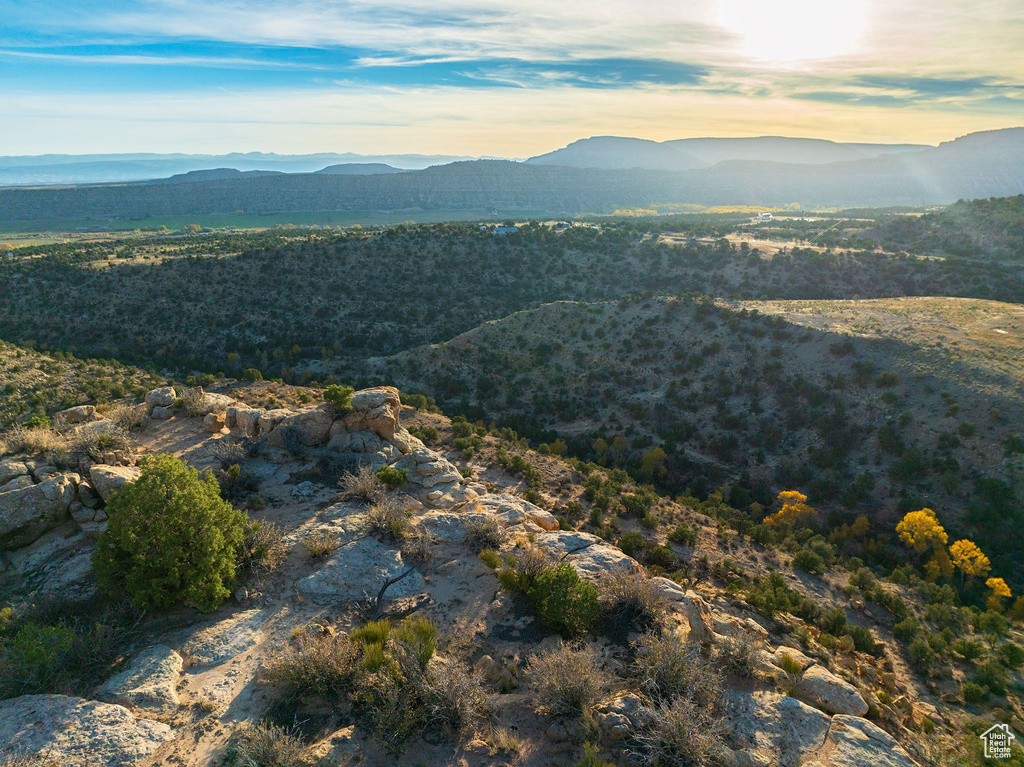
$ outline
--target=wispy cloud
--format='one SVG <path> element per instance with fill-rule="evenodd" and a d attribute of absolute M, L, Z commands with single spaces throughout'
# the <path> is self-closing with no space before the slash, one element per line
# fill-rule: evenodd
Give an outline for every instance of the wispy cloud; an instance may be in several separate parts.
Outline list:
<path fill-rule="evenodd" d="M 313 71 L 326 69 L 327 67 L 298 62 L 263 60 L 235 57 L 174 55 L 104 54 L 82 53 L 74 54 L 0 49 L 0 57 L 7 57 L 52 62 L 60 62 L 85 66 L 100 65 L 127 65 L 231 68 L 236 69 L 292 69 Z"/>

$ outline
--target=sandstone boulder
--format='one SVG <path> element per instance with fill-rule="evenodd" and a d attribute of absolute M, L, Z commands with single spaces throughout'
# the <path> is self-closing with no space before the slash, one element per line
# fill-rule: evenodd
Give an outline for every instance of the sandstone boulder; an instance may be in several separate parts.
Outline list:
<path fill-rule="evenodd" d="M 286 447 L 287 443 L 295 443 L 307 447 L 323 444 L 327 440 L 333 421 L 332 414 L 328 412 L 327 406 L 291 413 L 277 420 L 272 430 L 269 434 L 261 428 L 262 432 L 267 438 L 268 443 L 277 447 Z"/>
<path fill-rule="evenodd" d="M 28 466 L 23 462 L 8 458 L 9 459 L 0 459 L 0 484 L 5 484 L 16 477 L 29 474 Z"/>
<path fill-rule="evenodd" d="M 389 440 L 393 438 L 398 428 L 401 406 L 398 390 L 393 387 L 386 386 L 366 389 L 354 393 L 351 400 L 352 410 L 342 418 L 349 431 L 354 431 L 367 429 L 373 431 L 383 438 Z"/>
<path fill-rule="evenodd" d="M 227 425 L 231 428 L 239 427 L 247 436 L 257 436 L 259 432 L 259 425 L 260 417 L 264 411 L 260 408 L 254 408 L 243 405 L 234 405 L 226 409 L 226 418 Z"/>
<path fill-rule="evenodd" d="M 212 412 L 205 415 L 203 419 L 203 426 L 206 431 L 213 434 L 217 434 L 224 430 L 226 424 L 226 420 L 223 413 L 214 413 Z"/>
<path fill-rule="evenodd" d="M 794 695 L 816 707 L 833 714 L 845 714 L 860 717 L 867 713 L 869 707 L 855 687 L 836 676 L 820 665 L 813 665 L 803 673 L 794 690 Z"/>
<path fill-rule="evenodd" d="M 168 386 L 159 388 L 149 391 L 145 398 L 145 403 L 148 408 L 160 407 L 167 408 L 174 404 L 177 394 L 173 387 Z"/>
<path fill-rule="evenodd" d="M 180 704 L 176 688 L 184 665 L 180 655 L 164 645 L 156 645 L 136 657 L 127 669 L 111 678 L 99 691 L 100 698 L 126 706 L 145 710 L 155 715 L 172 715 Z"/>
<path fill-rule="evenodd" d="M 831 724 L 830 716 L 791 697 L 768 691 L 756 691 L 751 693 L 739 692 L 730 693 L 727 700 L 728 718 L 732 728 L 729 738 L 734 749 L 750 753 L 756 762 L 784 767 L 796 767 L 806 757 L 819 751 L 824 744 Z"/>
<path fill-rule="evenodd" d="M 324 597 L 336 602 L 360 600 L 367 597 L 375 597 L 385 581 L 402 573 L 408 568 L 399 551 L 371 538 L 361 538 L 341 547 L 313 572 L 299 582 L 298 589 L 301 593 L 316 597 Z M 390 587 L 386 593 L 388 599 L 408 596 L 422 592 L 425 587 L 425 581 L 419 571 L 413 570 L 410 574 Z"/>
<path fill-rule="evenodd" d="M 858 717 L 840 714 L 833 717 L 826 744 L 832 749 L 824 763 L 827 767 L 916 767 L 916 763 L 894 738 L 870 721 Z"/>
<path fill-rule="evenodd" d="M 378 453 L 385 443 L 376 433 L 368 430 L 350 431 L 346 429 L 336 429 L 332 426 L 328 449 L 333 451 L 347 453 Z"/>
<path fill-rule="evenodd" d="M 172 408 L 161 406 L 154 406 L 150 414 L 151 418 L 158 420 L 167 420 L 173 417 L 176 411 Z"/>
<path fill-rule="evenodd" d="M 548 550 L 554 558 L 570 562 L 583 578 L 596 578 L 613 571 L 640 571 L 638 563 L 619 549 L 606 543 L 595 535 L 574 531 L 551 531 L 537 537 L 535 544 Z"/>
<path fill-rule="evenodd" d="M 698 593 L 690 591 L 686 593 L 682 602 L 689 626 L 689 635 L 692 640 L 705 644 L 713 643 L 714 637 L 710 609 L 705 601 Z"/>
<path fill-rule="evenodd" d="M 69 425 L 85 423 L 97 420 L 101 417 L 96 412 L 95 406 L 91 405 L 80 405 L 62 410 L 54 414 L 54 419 L 56 423 Z"/>
<path fill-rule="evenodd" d="M 35 483 L 30 475 L 22 475 L 12 479 L 5 484 L 0 485 L 0 493 L 3 493 L 24 488 L 33 486 Z"/>
<path fill-rule="evenodd" d="M 91 485 L 104 501 L 108 501 L 111 495 L 129 482 L 138 478 L 141 473 L 138 468 L 129 466 L 116 466 L 96 464 L 90 467 L 90 475 Z"/>
<path fill-rule="evenodd" d="M 135 764 L 152 754 L 161 743 L 173 737 L 173 732 L 168 725 L 135 717 L 125 707 L 61 695 L 28 695 L 0 702 L 0 748 L 14 754 L 45 757 L 64 767 L 120 767 Z"/>
<path fill-rule="evenodd" d="M 501 494 L 487 494 L 474 499 L 464 510 L 483 511 L 493 516 L 506 526 L 520 525 L 528 521 L 547 531 L 559 530 L 558 520 L 550 513 L 523 499 L 513 495 Z"/>
<path fill-rule="evenodd" d="M 59 475 L 35 485 L 0 493 L 0 550 L 11 550 L 30 544 L 49 530 L 69 520 L 69 507 L 74 497 L 75 487 L 73 477 L 66 475 Z"/>

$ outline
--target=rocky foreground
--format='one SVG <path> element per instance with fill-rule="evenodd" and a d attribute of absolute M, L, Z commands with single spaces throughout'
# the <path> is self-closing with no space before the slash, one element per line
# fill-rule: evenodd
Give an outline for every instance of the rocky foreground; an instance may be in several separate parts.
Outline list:
<path fill-rule="evenodd" d="M 404 613 L 418 610 L 467 643 L 467 662 L 486 686 L 498 709 L 531 745 L 514 758 L 496 759 L 482 739 L 470 737 L 453 746 L 422 739 L 400 758 L 384 752 L 352 726 L 326 735 L 315 745 L 322 764 L 348 764 L 357 756 L 365 764 L 546 764 L 575 762 L 582 739 L 579 723 L 541 716 L 525 691 L 525 660 L 560 640 L 541 634 L 502 591 L 468 544 L 473 531 L 490 519 L 506 532 L 506 548 L 527 539 L 592 582 L 617 571 L 644 573 L 637 561 L 595 535 L 561 528 L 557 517 L 517 494 L 520 483 L 491 466 L 469 481 L 447 457 L 427 446 L 401 425 L 398 390 L 384 386 L 354 393 L 350 411 L 338 415 L 328 403 L 296 409 L 260 409 L 221 393 L 192 392 L 186 400 L 169 386 L 146 395 L 146 422 L 136 430 L 137 449 L 68 458 L 60 467 L 34 455 L 0 459 L 0 596 L 15 603 L 43 598 L 86 599 L 95 592 L 90 555 L 107 522 L 106 503 L 118 489 L 138 476 L 137 459 L 144 452 L 175 452 L 200 469 L 221 467 L 227 446 L 247 446 L 244 468 L 258 479 L 268 507 L 252 512 L 284 527 L 288 560 L 264 585 L 239 588 L 233 601 L 206 617 L 189 610 L 159 624 L 132 650 L 118 672 L 86 696 L 25 695 L 0 702 L 0 754 L 48 758 L 68 767 L 175 764 L 218 764 L 231 731 L 262 716 L 271 699 L 257 679 L 266 660 L 303 632 L 344 631 L 389 580 L 386 600 Z M 854 652 L 811 658 L 771 624 L 708 584 L 689 590 L 663 576 L 651 579 L 667 609 L 662 630 L 712 661 L 714 648 L 739 637 L 756 647 L 753 678 L 728 678 L 725 696 L 726 744 L 712 756 L 718 763 L 738 767 L 905 767 L 916 763 L 893 736 L 864 716 L 884 698 L 909 721 L 943 721 L 935 707 L 910 701 L 887 662 Z M 366 505 L 357 499 L 341 500 L 309 470 L 324 456 L 369 466 L 407 470 L 407 482 L 396 492 L 414 525 L 426 532 L 432 552 L 430 563 L 407 560 L 400 545 L 370 535 Z M 644 697 L 628 689 L 611 690 L 595 708 L 596 736 L 609 758 L 621 758 L 624 742 L 654 714 Z M 57 414 L 66 433 L 102 433 L 115 425 L 87 405 Z M 602 639 L 590 642 L 611 669 L 623 665 L 624 648 Z M 317 560 L 304 555 L 302 542 L 313 535 L 333 541 L 331 552 Z"/>

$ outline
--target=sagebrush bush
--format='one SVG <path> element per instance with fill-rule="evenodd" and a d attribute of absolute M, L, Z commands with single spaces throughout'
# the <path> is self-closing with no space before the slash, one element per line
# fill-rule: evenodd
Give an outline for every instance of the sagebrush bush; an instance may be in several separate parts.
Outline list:
<path fill-rule="evenodd" d="M 342 499 L 361 499 L 371 503 L 379 500 L 384 496 L 385 488 L 377 475 L 370 466 L 364 465 L 358 467 L 355 473 L 346 472 L 339 481 Z"/>
<path fill-rule="evenodd" d="M 261 678 L 266 682 L 281 688 L 286 695 L 294 696 L 311 694 L 325 696 L 337 695 L 352 689 L 359 656 L 359 646 L 344 635 L 301 635 L 294 646 L 290 646 L 271 658 L 261 672 Z"/>
<path fill-rule="evenodd" d="M 409 514 L 398 502 L 391 498 L 385 498 L 374 503 L 367 512 L 367 522 L 372 533 L 377 536 L 389 540 L 400 541 L 404 538 L 409 526 Z"/>
<path fill-rule="evenodd" d="M 327 557 L 338 547 L 339 543 L 338 536 L 325 530 L 317 530 L 304 535 L 301 540 L 302 545 L 307 555 L 313 559 L 321 559 Z"/>
<path fill-rule="evenodd" d="M 0 436 L 0 455 L 8 454 L 45 455 L 49 461 L 54 457 L 60 462 L 68 455 L 70 447 L 69 439 L 50 428 L 24 428 L 20 426 L 16 426 Z"/>
<path fill-rule="evenodd" d="M 237 571 L 240 578 L 251 578 L 258 581 L 270 574 L 283 562 L 287 555 L 287 551 L 280 528 L 272 522 L 249 520 L 246 525 L 239 553 L 239 561 Z"/>
<path fill-rule="evenodd" d="M 304 767 L 308 764 L 305 758 L 306 748 L 299 737 L 274 724 L 266 723 L 259 723 L 254 725 L 246 724 L 238 731 L 232 735 L 225 753 L 225 767 Z"/>
<path fill-rule="evenodd" d="M 575 717 L 586 713 L 599 700 L 611 678 L 603 669 L 594 651 L 587 647 L 575 648 L 567 644 L 557 648 L 538 653 L 531 657 L 527 670 L 545 713 L 551 716 Z"/>
<path fill-rule="evenodd" d="M 466 525 L 466 542 L 474 551 L 481 552 L 486 549 L 499 550 L 506 539 L 507 535 L 496 520 L 490 517 L 470 519 Z"/>
<path fill-rule="evenodd" d="M 472 731 L 481 720 L 493 713 L 493 707 L 480 682 L 457 662 L 450 660 L 446 662 L 434 662 L 426 666 L 423 674 L 416 680 L 416 692 L 422 706 L 424 727 L 431 731 L 439 730 L 450 736 Z"/>
<path fill-rule="evenodd" d="M 542 624 L 567 636 L 578 636 L 585 633 L 593 626 L 600 609 L 597 589 L 594 585 L 582 579 L 572 565 L 564 562 L 554 567 L 547 569 L 538 575 L 528 594 Z"/>
<path fill-rule="evenodd" d="M 189 416 L 198 417 L 206 414 L 207 411 L 205 391 L 201 387 L 196 386 L 185 390 L 180 395 L 174 404 L 184 410 Z"/>
<path fill-rule="evenodd" d="M 666 704 L 684 696 L 704 706 L 712 706 L 718 703 L 721 693 L 721 680 L 716 670 L 709 665 L 694 646 L 681 643 L 671 635 L 646 634 L 634 643 L 635 656 L 633 674 L 641 691 L 657 703 Z"/>
<path fill-rule="evenodd" d="M 720 744 L 724 730 L 724 720 L 715 716 L 710 708 L 687 695 L 655 707 L 653 715 L 634 737 L 630 753 L 637 763 L 651 767 L 704 767 L 718 763 L 715 754 L 716 747 Z"/>
<path fill-rule="evenodd" d="M 617 571 L 607 575 L 598 582 L 600 602 L 603 614 L 603 621 L 614 629 L 629 630 L 645 630 L 656 624 L 664 613 L 666 608 L 664 597 L 651 580 L 636 572 Z"/>
<path fill-rule="evenodd" d="M 141 476 L 112 495 L 107 503 L 108 527 L 100 536 L 93 558 L 97 579 L 109 593 L 118 594 L 124 591 L 135 605 L 144 610 L 164 608 L 180 603 L 191 604 L 202 610 L 211 611 L 230 595 L 245 532 L 246 516 L 221 498 L 219 485 L 211 472 L 202 474 L 169 453 L 144 457 L 140 463 Z"/>
<path fill-rule="evenodd" d="M 754 676 L 758 665 L 757 656 L 761 649 L 761 643 L 744 633 L 734 636 L 725 636 L 715 642 L 715 657 L 723 669 L 742 677 L 750 677 Z"/>
<path fill-rule="evenodd" d="M 105 415 L 122 430 L 127 431 L 140 427 L 147 422 L 147 406 L 143 403 L 138 404 L 119 404 L 112 407 Z"/>

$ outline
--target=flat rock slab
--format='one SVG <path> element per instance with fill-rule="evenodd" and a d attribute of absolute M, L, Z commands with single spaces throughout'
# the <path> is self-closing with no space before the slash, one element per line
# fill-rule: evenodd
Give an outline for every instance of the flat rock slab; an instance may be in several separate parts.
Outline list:
<path fill-rule="evenodd" d="M 100 495 L 104 502 L 108 501 L 112 494 L 128 483 L 140 477 L 141 471 L 135 467 L 117 466 L 97 464 L 90 467 L 90 478 L 93 489 Z"/>
<path fill-rule="evenodd" d="M 69 523 L 47 533 L 31 544 L 7 555 L 10 566 L 0 576 L 0 595 L 8 599 L 17 594 L 20 598 L 56 596 L 61 599 L 74 601 L 88 599 L 96 593 L 96 584 L 91 561 L 94 544 L 81 532 L 69 536 L 69 527 L 75 523 Z"/>
<path fill-rule="evenodd" d="M 193 635 L 184 645 L 183 652 L 197 665 L 212 665 L 222 663 L 231 659 L 252 647 L 262 639 L 264 616 L 261 610 L 249 610 L 232 616 L 212 626 L 202 629 Z"/>
<path fill-rule="evenodd" d="M 376 596 L 385 581 L 398 575 L 407 569 L 399 551 L 367 536 L 340 547 L 316 570 L 298 583 L 299 591 L 310 596 L 327 597 L 339 601 L 353 601 Z M 421 574 L 415 570 L 387 590 L 387 598 L 403 597 L 421 593 L 425 588 L 425 582 Z"/>
<path fill-rule="evenodd" d="M 172 729 L 165 724 L 135 717 L 130 711 L 122 706 L 59 695 L 28 695 L 0 702 L 0 752 L 28 756 L 44 756 L 62 767 L 117 767 L 132 765 L 150 755 L 164 742 L 174 737 Z"/>
<path fill-rule="evenodd" d="M 180 655 L 165 645 L 155 645 L 136 657 L 127 669 L 111 678 L 100 690 L 99 697 L 123 705 L 147 711 L 157 715 L 172 715 L 180 704 L 176 688 L 184 665 Z"/>
<path fill-rule="evenodd" d="M 736 749 L 754 753 L 762 764 L 776 764 L 782 767 L 797 767 L 805 756 L 819 751 L 825 743 L 831 723 L 830 716 L 791 697 L 768 691 L 757 691 L 750 694 L 737 692 L 728 696 L 729 720 L 733 727 L 730 737 Z"/>
<path fill-rule="evenodd" d="M 618 572 L 640 571 L 638 563 L 619 549 L 608 544 L 600 538 L 591 534 L 574 531 L 551 531 L 537 537 L 536 544 L 546 549 L 557 559 L 563 558 L 575 567 L 582 577 L 595 578 L 610 572 Z"/>
<path fill-rule="evenodd" d="M 26 463 L 12 459 L 0 459 L 0 485 L 5 484 L 16 477 L 29 474 L 29 470 Z"/>
<path fill-rule="evenodd" d="M 794 695 L 816 707 L 832 714 L 845 714 L 860 717 L 867 713 L 869 707 L 856 688 L 819 665 L 813 665 L 803 673 L 794 690 Z"/>
<path fill-rule="evenodd" d="M 894 738 L 870 721 L 858 717 L 843 715 L 837 715 L 833 717 L 827 741 L 833 748 L 825 763 L 829 767 L 917 767 L 916 763 Z"/>

